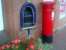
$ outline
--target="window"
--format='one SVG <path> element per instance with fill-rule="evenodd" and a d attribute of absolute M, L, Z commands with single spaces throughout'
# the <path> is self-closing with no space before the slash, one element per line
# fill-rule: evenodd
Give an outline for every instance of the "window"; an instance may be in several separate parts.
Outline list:
<path fill-rule="evenodd" d="M 33 16 L 32 9 L 29 7 L 27 7 L 24 11 L 24 27 L 29 27 L 33 25 Z"/>
<path fill-rule="evenodd" d="M 2 4 L 1 0 L 0 1 L 0 31 L 4 30 L 3 18 L 2 9 Z"/>
<path fill-rule="evenodd" d="M 24 28 L 31 27 L 35 25 L 36 23 L 36 9 L 34 5 L 30 3 L 26 3 L 21 7 L 20 14 L 20 23 L 21 29 L 23 27 Z"/>

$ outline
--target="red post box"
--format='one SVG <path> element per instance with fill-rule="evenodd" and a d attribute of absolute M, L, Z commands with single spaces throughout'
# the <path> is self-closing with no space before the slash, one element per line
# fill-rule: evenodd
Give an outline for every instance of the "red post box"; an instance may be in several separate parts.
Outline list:
<path fill-rule="evenodd" d="M 53 2 L 43 2 L 45 3 L 41 3 L 41 10 L 42 14 L 41 12 L 42 16 L 42 40 L 43 44 L 45 42 L 51 43 L 53 40 L 53 24 L 54 12 L 54 7 L 55 3 Z"/>

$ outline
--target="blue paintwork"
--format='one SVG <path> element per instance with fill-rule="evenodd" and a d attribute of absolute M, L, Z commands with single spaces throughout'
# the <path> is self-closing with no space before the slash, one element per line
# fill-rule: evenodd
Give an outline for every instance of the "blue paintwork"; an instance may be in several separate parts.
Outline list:
<path fill-rule="evenodd" d="M 21 28 L 24 27 L 24 15 L 25 17 L 24 13 L 26 12 L 24 12 L 27 7 L 31 8 L 32 10 L 32 14 L 28 14 L 31 15 L 33 18 L 33 24 L 37 23 L 36 22 L 36 9 L 34 5 L 31 3 L 28 2 L 24 3 L 25 4 L 21 7 L 20 14 L 20 24 Z"/>

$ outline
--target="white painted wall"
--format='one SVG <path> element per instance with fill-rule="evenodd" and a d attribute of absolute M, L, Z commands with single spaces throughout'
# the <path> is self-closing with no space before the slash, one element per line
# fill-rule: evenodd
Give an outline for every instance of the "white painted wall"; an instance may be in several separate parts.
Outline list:
<path fill-rule="evenodd" d="M 2 3 L 1 0 L 0 1 L 0 31 L 3 31 L 4 29 L 3 17 L 2 7 Z"/>

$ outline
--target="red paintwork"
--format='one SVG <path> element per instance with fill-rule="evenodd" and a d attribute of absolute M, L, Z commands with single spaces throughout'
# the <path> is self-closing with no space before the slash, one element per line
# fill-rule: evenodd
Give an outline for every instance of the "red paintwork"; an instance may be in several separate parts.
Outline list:
<path fill-rule="evenodd" d="M 52 36 L 53 34 L 53 23 L 52 16 L 52 12 L 54 8 L 54 3 L 50 2 L 51 3 L 47 2 L 45 3 L 41 3 L 42 15 L 42 34 L 46 36 Z"/>

